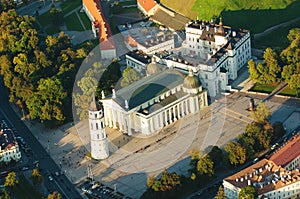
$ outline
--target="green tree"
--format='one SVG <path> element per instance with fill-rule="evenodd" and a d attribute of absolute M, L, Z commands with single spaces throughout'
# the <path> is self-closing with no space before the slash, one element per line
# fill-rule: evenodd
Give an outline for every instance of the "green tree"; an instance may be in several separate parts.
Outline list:
<path fill-rule="evenodd" d="M 241 189 L 238 195 L 238 199 L 256 199 L 258 198 L 258 194 L 256 190 L 253 186 L 246 186 L 242 188 Z"/>
<path fill-rule="evenodd" d="M 216 166 L 222 164 L 222 160 L 223 154 L 222 150 L 217 146 L 213 146 L 213 148 L 211 150 L 208 154 L 211 160 L 213 161 L 215 167 Z"/>
<path fill-rule="evenodd" d="M 47 199 L 61 199 L 61 197 L 60 193 L 56 192 L 52 192 L 54 193 L 48 195 Z"/>
<path fill-rule="evenodd" d="M 289 86 L 291 89 L 295 89 L 296 90 L 296 94 L 298 98 L 298 92 L 300 88 L 300 74 L 293 74 L 288 82 Z"/>
<path fill-rule="evenodd" d="M 209 176 L 209 177 L 213 176 L 214 172 L 214 171 L 213 167 L 214 163 L 210 158 L 208 155 L 204 155 L 206 156 L 200 158 L 197 164 L 197 171 L 198 171 L 200 175 Z"/>
<path fill-rule="evenodd" d="M 294 41 L 296 38 L 300 36 L 300 28 L 293 28 L 295 29 L 291 29 L 289 32 L 288 36 L 287 37 L 290 42 Z"/>
<path fill-rule="evenodd" d="M 136 70 L 130 67 L 127 67 L 123 72 L 123 77 L 121 81 L 121 87 L 125 87 L 140 79 L 141 79 L 141 77 Z"/>
<path fill-rule="evenodd" d="M 38 169 L 36 168 L 32 170 L 32 173 L 30 177 L 34 185 L 37 185 L 42 183 L 43 179 L 43 178 Z"/>
<path fill-rule="evenodd" d="M 238 143 L 234 141 L 227 143 L 224 150 L 228 153 L 228 158 L 230 163 L 233 165 L 244 164 L 246 160 L 246 149 Z"/>
<path fill-rule="evenodd" d="M 19 183 L 17 179 L 16 174 L 15 172 L 11 172 L 9 173 L 8 174 L 8 175 L 5 180 L 4 186 L 9 187 L 14 187 Z"/>
<path fill-rule="evenodd" d="M 269 82 L 267 83 L 273 83 L 277 82 L 281 72 L 281 68 L 278 63 L 278 56 L 271 48 L 267 48 L 264 53 L 264 61 L 266 64 L 267 69 L 268 68 L 268 75 Z"/>
<path fill-rule="evenodd" d="M 217 193 L 215 197 L 217 199 L 226 199 L 226 198 L 223 186 L 221 184 L 221 187 L 220 185 Z"/>
<path fill-rule="evenodd" d="M 167 170 L 165 169 L 162 174 L 162 176 L 158 179 L 157 180 L 154 176 L 150 176 L 147 181 L 147 187 L 155 191 L 162 191 L 162 192 L 174 190 L 180 183 L 180 181 L 179 177 L 175 172 L 171 173 L 167 172 Z"/>
<path fill-rule="evenodd" d="M 163 191 L 168 191 L 173 189 L 177 187 L 180 183 L 180 179 L 178 175 L 175 172 L 171 173 L 167 172 L 167 170 L 165 169 L 162 174 L 162 175 L 160 179 L 161 185 L 160 190 Z"/>
<path fill-rule="evenodd" d="M 270 110 L 266 105 L 266 104 L 261 102 L 261 104 L 260 102 L 256 108 L 256 110 L 252 111 L 251 112 L 251 116 L 254 121 L 254 122 L 258 123 L 263 124 L 267 122 L 271 115 L 272 114 Z"/>
<path fill-rule="evenodd" d="M 5 11 L 5 12 L 11 9 L 15 9 L 16 7 L 16 2 L 15 4 L 14 0 L 0 0 L 0 13 Z"/>
<path fill-rule="evenodd" d="M 54 7 L 50 9 L 50 11 L 51 23 L 56 26 L 58 26 L 62 24 L 63 20 L 63 14 L 62 10 Z"/>
<path fill-rule="evenodd" d="M 258 81 L 261 74 L 258 72 L 257 67 L 255 62 L 254 62 L 252 59 L 248 61 L 248 69 L 250 77 L 250 79 L 254 81 Z"/>
<path fill-rule="evenodd" d="M 10 199 L 11 198 L 7 191 L 3 190 L 1 190 L 0 193 L 0 199 Z"/>

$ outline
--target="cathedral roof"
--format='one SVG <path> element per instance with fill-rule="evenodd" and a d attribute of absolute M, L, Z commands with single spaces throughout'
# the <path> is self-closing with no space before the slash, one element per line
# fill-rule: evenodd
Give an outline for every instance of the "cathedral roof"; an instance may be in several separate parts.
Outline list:
<path fill-rule="evenodd" d="M 89 111 L 98 111 L 102 108 L 101 107 L 97 101 L 96 100 L 94 94 L 93 96 L 93 100 L 90 104 L 89 109 Z"/>
<path fill-rule="evenodd" d="M 198 78 L 194 76 L 192 71 L 190 68 L 189 75 L 185 77 L 183 84 L 183 87 L 190 89 L 197 88 L 201 85 L 200 84 Z"/>
<path fill-rule="evenodd" d="M 152 56 L 152 61 L 151 63 L 147 65 L 147 75 L 152 75 L 156 73 L 161 72 L 162 67 L 161 64 L 159 64 L 155 62 L 155 58 L 153 57 Z"/>
<path fill-rule="evenodd" d="M 125 100 L 128 100 L 129 110 L 139 106 L 148 101 L 182 84 L 184 77 L 181 73 L 175 70 L 168 69 L 163 71 L 141 79 L 141 80 L 135 82 L 128 86 L 116 91 L 116 98 L 112 98 L 118 104 L 125 109 Z"/>

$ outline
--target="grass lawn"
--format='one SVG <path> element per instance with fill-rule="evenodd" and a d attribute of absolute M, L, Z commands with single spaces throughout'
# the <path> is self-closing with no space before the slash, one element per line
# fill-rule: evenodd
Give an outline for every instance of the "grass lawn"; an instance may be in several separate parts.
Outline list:
<path fill-rule="evenodd" d="M 287 87 L 280 92 L 279 95 L 283 95 L 297 97 L 298 96 L 299 98 L 300 94 L 300 90 L 297 91 L 298 95 L 296 95 L 296 90 L 294 89 L 292 89 L 287 86 Z"/>
<path fill-rule="evenodd" d="M 80 0 L 67 0 L 63 2 L 60 7 L 61 7 L 62 10 L 64 14 L 66 14 L 71 11 L 82 5 L 82 1 Z"/>
<path fill-rule="evenodd" d="M 265 93 L 270 93 L 278 86 L 274 84 L 270 85 L 264 85 L 256 84 L 249 90 L 251 91 Z"/>
<path fill-rule="evenodd" d="M 86 28 L 87 29 L 91 30 L 91 23 L 89 19 L 84 12 L 78 12 L 79 15 Z"/>
<path fill-rule="evenodd" d="M 173 0 L 161 0 L 160 2 L 167 7 L 170 8 L 175 11 L 190 18 L 195 19 L 198 14 L 198 13 L 192 10 L 193 7 L 196 1 L 197 0 L 187 0 L 183 1 Z M 199 15 L 199 19 L 200 18 L 203 16 Z"/>
<path fill-rule="evenodd" d="M 240 1 L 232 0 L 221 1 L 217 0 L 188 0 L 184 1 L 172 0 L 161 0 L 162 3 L 168 7 L 184 15 L 193 19 L 197 16 L 201 19 L 209 20 L 216 17 L 223 16 L 223 24 L 232 26 L 232 27 L 249 29 L 252 33 L 256 33 L 261 32 L 270 27 L 287 21 L 295 18 L 300 16 L 300 1 L 296 0 L 250 0 L 252 1 L 244 0 L 238 0 Z"/>
<path fill-rule="evenodd" d="M 293 23 L 286 27 L 283 27 L 271 32 L 267 35 L 258 39 L 252 40 L 252 47 L 256 48 L 263 49 L 270 47 L 275 48 L 282 49 L 286 48 L 289 44 L 287 37 L 289 30 L 297 27 L 300 28 L 300 20 L 297 20 L 297 21 Z"/>
<path fill-rule="evenodd" d="M 37 17 L 37 20 L 48 34 L 54 34 L 60 32 L 60 27 L 52 25 L 49 19 L 50 19 L 50 11 L 47 12 Z"/>
<path fill-rule="evenodd" d="M 44 27 L 45 27 L 49 25 L 50 23 L 50 19 L 49 21 L 50 15 L 50 11 L 45 12 L 44 14 L 40 15 L 36 18 L 43 28 Z"/>
<path fill-rule="evenodd" d="M 75 31 L 84 31 L 84 29 L 81 24 L 75 12 L 71 14 L 64 18 L 64 20 L 68 30 Z"/>

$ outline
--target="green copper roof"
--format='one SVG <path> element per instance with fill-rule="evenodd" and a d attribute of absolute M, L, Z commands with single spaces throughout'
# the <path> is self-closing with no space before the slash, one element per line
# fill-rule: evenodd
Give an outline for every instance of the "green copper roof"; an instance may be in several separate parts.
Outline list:
<path fill-rule="evenodd" d="M 175 70 L 169 69 L 147 77 L 145 77 L 138 81 L 133 83 L 130 85 L 117 91 L 116 92 L 116 98 L 112 100 L 114 100 L 121 106 L 125 109 L 125 100 L 127 100 L 129 104 L 129 109 L 134 108 L 150 100 L 155 97 L 156 97 L 177 86 L 183 83 L 184 75 Z"/>

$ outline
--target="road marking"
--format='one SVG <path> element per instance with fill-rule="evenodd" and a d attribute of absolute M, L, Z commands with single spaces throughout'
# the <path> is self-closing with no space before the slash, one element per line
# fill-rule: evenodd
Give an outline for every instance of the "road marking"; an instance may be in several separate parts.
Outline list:
<path fill-rule="evenodd" d="M 66 198 L 70 199 L 67 195 L 62 189 L 59 184 L 58 184 L 54 178 L 53 177 L 53 181 L 64 195 L 65 195 Z"/>

